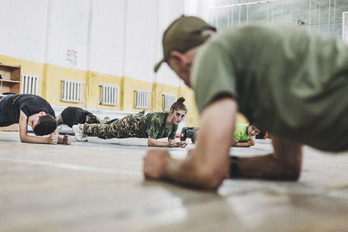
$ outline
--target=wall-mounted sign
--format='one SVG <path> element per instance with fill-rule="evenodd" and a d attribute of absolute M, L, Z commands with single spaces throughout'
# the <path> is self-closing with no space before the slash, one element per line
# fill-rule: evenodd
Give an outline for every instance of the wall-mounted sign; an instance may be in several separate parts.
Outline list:
<path fill-rule="evenodd" d="M 68 66 L 72 66 L 73 67 L 77 65 L 77 58 L 78 52 L 74 49 L 68 49 L 67 52 L 66 61 L 68 65 Z"/>

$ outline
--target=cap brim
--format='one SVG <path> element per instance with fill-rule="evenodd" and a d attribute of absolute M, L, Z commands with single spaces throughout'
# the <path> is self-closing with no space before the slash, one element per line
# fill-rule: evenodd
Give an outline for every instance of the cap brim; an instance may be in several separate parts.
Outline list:
<path fill-rule="evenodd" d="M 157 72 L 164 61 L 163 58 L 154 68 L 154 72 Z"/>

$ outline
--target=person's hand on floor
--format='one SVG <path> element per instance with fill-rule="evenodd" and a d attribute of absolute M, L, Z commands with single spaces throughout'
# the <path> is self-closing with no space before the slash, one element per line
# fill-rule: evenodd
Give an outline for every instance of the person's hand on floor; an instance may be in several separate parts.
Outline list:
<path fill-rule="evenodd" d="M 58 133 L 57 132 L 53 132 L 48 138 L 48 144 L 57 144 L 58 142 Z"/>
<path fill-rule="evenodd" d="M 71 143 L 71 136 L 67 135 L 64 135 L 63 140 L 63 144 L 70 145 Z"/>
<path fill-rule="evenodd" d="M 152 150 L 148 150 L 144 158 L 143 159 L 144 163 L 143 164 L 143 172 L 145 177 L 149 179 L 160 179 L 165 177 L 165 167 L 167 163 L 170 158 L 170 154 L 169 154 L 168 150 L 150 149 Z"/>
<path fill-rule="evenodd" d="M 175 146 L 178 147 L 185 148 L 188 144 L 188 142 L 184 141 L 179 141 L 181 142 L 177 142 Z"/>

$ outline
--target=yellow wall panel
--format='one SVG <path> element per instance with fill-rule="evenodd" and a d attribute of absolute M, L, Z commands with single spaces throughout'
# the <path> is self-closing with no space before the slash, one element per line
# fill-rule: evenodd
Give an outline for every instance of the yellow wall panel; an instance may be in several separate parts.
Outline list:
<path fill-rule="evenodd" d="M 80 81 L 87 84 L 86 79 L 86 71 L 61 67 L 56 65 L 46 64 L 45 67 L 43 85 L 43 95 L 41 95 L 47 99 L 52 105 L 59 106 L 71 106 L 71 105 L 79 107 L 86 107 L 86 102 L 87 100 L 85 92 L 86 90 L 84 86 L 83 93 L 83 98 L 84 103 L 80 103 L 64 102 L 60 100 L 61 96 L 61 83 L 63 79 L 70 80 Z M 46 89 L 46 94 L 45 92 Z"/>
<path fill-rule="evenodd" d="M 188 107 L 188 113 L 185 120 L 186 127 L 199 127 L 199 116 L 194 97 L 194 92 L 189 88 L 185 86 L 177 87 L 164 84 L 138 80 L 128 77 L 121 77 L 90 71 L 86 71 L 61 67 L 56 65 L 46 64 L 18 59 L 0 55 L 0 62 L 9 65 L 21 65 L 21 69 L 22 73 L 29 73 L 39 76 L 39 95 L 45 98 L 54 106 L 76 106 L 85 108 L 87 103 L 79 103 L 65 102 L 61 101 L 61 80 L 66 79 L 80 81 L 88 84 L 88 109 L 94 109 L 123 111 L 136 112 L 143 110 L 134 108 L 134 95 L 135 90 L 149 90 L 153 92 L 153 96 L 155 100 L 151 102 L 151 108 L 146 110 L 150 112 L 154 111 L 157 112 L 162 111 L 163 97 L 163 93 L 172 94 L 176 94 L 178 98 L 182 96 L 186 99 L 184 104 Z M 99 104 L 99 84 L 114 85 L 119 86 L 120 93 L 119 106 L 108 106 Z M 243 114 L 238 114 L 235 122 L 249 123 Z M 85 94 L 82 101 L 87 101 Z"/>
<path fill-rule="evenodd" d="M 119 100 L 119 105 L 115 106 L 101 105 L 99 103 L 100 99 L 100 89 L 99 85 L 103 84 L 106 85 L 115 85 L 119 87 L 119 91 L 121 91 L 122 82 L 122 78 L 116 76 L 104 74 L 96 72 L 89 71 L 88 73 L 87 71 L 87 82 L 89 87 L 88 89 L 89 93 L 89 97 L 88 102 L 89 108 L 97 109 L 114 110 L 121 110 L 121 103 L 123 98 L 121 92 L 119 95 L 120 99 Z"/>
<path fill-rule="evenodd" d="M 132 78 L 127 77 L 123 77 L 122 84 L 122 91 L 121 93 L 123 97 L 123 110 L 126 111 L 133 111 L 137 112 L 143 110 L 134 108 L 134 96 L 135 90 L 148 90 L 152 91 L 152 82 L 143 81 L 139 80 L 136 80 Z M 151 109 L 145 109 L 148 111 L 152 111 L 152 101 L 151 103 Z"/>
<path fill-rule="evenodd" d="M 163 105 L 163 95 L 164 93 L 169 94 L 174 94 L 178 96 L 176 97 L 180 97 L 178 94 L 178 87 L 171 86 L 160 83 L 154 83 L 153 86 L 153 91 L 155 94 L 155 100 L 156 98 L 155 105 L 155 111 L 162 111 Z"/>
<path fill-rule="evenodd" d="M 198 127 L 199 125 L 199 116 L 197 107 L 195 101 L 194 94 L 193 90 L 187 87 L 181 87 L 177 90 L 179 90 L 179 96 L 183 96 L 185 99 L 185 104 L 188 109 L 188 113 L 186 118 L 185 121 L 186 126 L 191 127 Z"/>

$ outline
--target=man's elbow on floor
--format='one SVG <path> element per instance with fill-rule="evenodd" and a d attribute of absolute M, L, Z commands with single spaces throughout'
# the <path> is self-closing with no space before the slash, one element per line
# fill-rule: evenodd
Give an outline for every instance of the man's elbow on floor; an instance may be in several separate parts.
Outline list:
<path fill-rule="evenodd" d="M 161 146 L 160 143 L 159 143 L 154 139 L 149 137 L 147 141 L 147 142 L 148 147 L 154 147 Z"/>
<path fill-rule="evenodd" d="M 288 179 L 286 180 L 293 181 L 298 181 L 300 177 L 301 173 L 301 169 L 295 168 L 291 170 L 290 169 L 286 177 Z"/>
<path fill-rule="evenodd" d="M 202 182 L 202 187 L 207 188 L 205 189 L 210 189 L 214 190 L 218 188 L 221 184 L 225 178 L 225 174 L 218 172 L 207 171 L 203 172 L 201 176 Z"/>
<path fill-rule="evenodd" d="M 269 176 L 264 176 L 266 180 L 267 179 L 283 180 L 286 181 L 298 181 L 300 177 L 301 173 L 301 168 L 299 167 L 291 167 L 287 168 L 283 168 L 283 170 L 277 174 L 273 174 Z"/>
<path fill-rule="evenodd" d="M 29 143 L 31 142 L 26 139 L 21 139 L 19 140 L 23 143 Z"/>
<path fill-rule="evenodd" d="M 20 140 L 22 143 L 26 143 L 27 142 L 24 136 L 20 136 Z"/>
<path fill-rule="evenodd" d="M 291 165 L 287 165 L 283 166 L 284 170 L 284 176 L 286 180 L 293 181 L 298 181 L 300 177 L 302 169 L 302 164 L 300 163 L 302 162 Z"/>
<path fill-rule="evenodd" d="M 154 145 L 154 143 L 152 141 L 148 140 L 147 145 L 149 147 L 153 147 Z"/>

